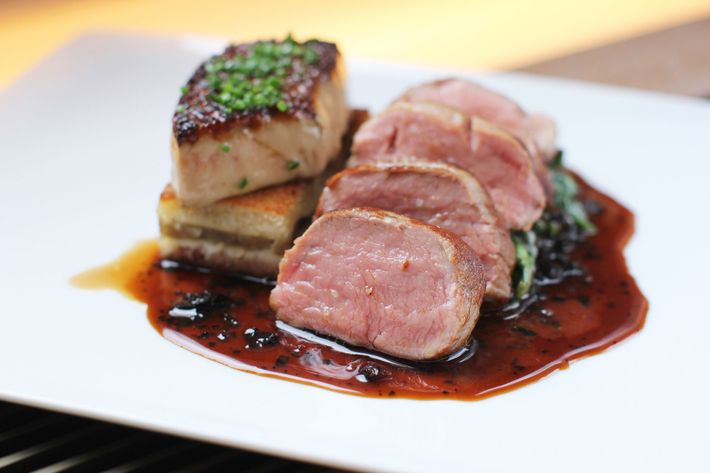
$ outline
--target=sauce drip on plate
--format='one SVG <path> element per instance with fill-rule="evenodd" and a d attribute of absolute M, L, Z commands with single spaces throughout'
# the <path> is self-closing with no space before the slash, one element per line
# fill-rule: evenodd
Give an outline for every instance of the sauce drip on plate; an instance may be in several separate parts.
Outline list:
<path fill-rule="evenodd" d="M 168 340 L 205 357 L 238 369 L 366 396 L 474 400 L 513 389 L 534 381 L 558 369 L 566 368 L 571 360 L 603 351 L 642 328 L 648 304 L 627 269 L 622 251 L 633 232 L 633 215 L 621 205 L 579 180 L 582 199 L 595 201 L 600 210 L 592 218 L 599 232 L 574 246 L 569 258 L 585 271 L 565 278 L 561 283 L 539 286 L 535 298 L 521 311 L 483 313 L 474 331 L 470 348 L 441 362 L 416 363 L 393 359 L 292 328 L 277 322 L 268 305 L 270 285 L 203 271 L 196 271 L 160 262 L 155 242 L 143 243 L 117 261 L 78 276 L 73 281 L 77 286 L 89 288 L 111 287 L 147 304 L 148 318 L 153 327 Z"/>

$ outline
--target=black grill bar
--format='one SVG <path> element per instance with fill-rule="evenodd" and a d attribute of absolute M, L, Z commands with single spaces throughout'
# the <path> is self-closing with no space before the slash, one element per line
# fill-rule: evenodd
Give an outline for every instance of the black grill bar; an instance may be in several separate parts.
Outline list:
<path fill-rule="evenodd" d="M 137 432 L 118 437 L 113 441 L 95 448 L 85 450 L 74 456 L 65 456 L 57 461 L 43 468 L 36 471 L 35 473 L 73 472 L 75 473 L 83 471 L 98 471 L 105 470 L 122 461 L 121 457 L 125 458 L 136 444 L 147 438 L 149 434 L 142 432 Z M 121 455 L 117 457 L 119 451 Z"/>
<path fill-rule="evenodd" d="M 0 473 L 29 472 L 45 473 L 122 472 L 133 473 L 163 471 L 186 473 L 233 471 L 248 473 L 343 473 L 339 470 L 190 440 L 38 409 L 0 401 Z"/>

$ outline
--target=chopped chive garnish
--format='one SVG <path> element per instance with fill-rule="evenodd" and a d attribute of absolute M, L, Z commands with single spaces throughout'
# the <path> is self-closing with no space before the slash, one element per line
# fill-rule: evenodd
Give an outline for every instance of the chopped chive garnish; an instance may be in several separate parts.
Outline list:
<path fill-rule="evenodd" d="M 320 59 L 320 58 L 319 54 L 314 50 L 309 48 L 305 50 L 303 56 L 305 61 L 309 64 L 313 64 L 317 63 Z"/>
<path fill-rule="evenodd" d="M 233 57 L 216 56 L 204 65 L 205 75 L 204 80 L 211 89 L 206 96 L 208 100 L 218 103 L 229 113 L 252 109 L 265 109 L 274 108 L 283 113 L 290 109 L 284 84 L 291 75 L 302 77 L 308 66 L 316 64 L 320 61 L 320 53 L 310 42 L 298 43 L 290 36 L 282 41 L 266 41 L 258 42 L 238 51 Z"/>
<path fill-rule="evenodd" d="M 189 90 L 189 87 L 187 86 L 182 86 L 180 90 L 181 90 L 181 94 L 184 95 L 188 94 Z"/>
<path fill-rule="evenodd" d="M 232 148 L 230 144 L 228 143 L 223 143 L 221 146 L 221 151 L 225 153 L 229 152 Z"/>
<path fill-rule="evenodd" d="M 239 182 L 238 187 L 241 189 L 243 189 L 247 187 L 248 183 L 248 179 L 245 177 Z"/>
<path fill-rule="evenodd" d="M 293 170 L 297 169 L 300 165 L 300 162 L 296 160 L 289 160 L 287 163 L 287 169 L 289 170 Z"/>
<path fill-rule="evenodd" d="M 184 113 L 186 110 L 186 106 L 184 105 L 179 105 L 176 110 L 177 110 L 178 113 Z"/>

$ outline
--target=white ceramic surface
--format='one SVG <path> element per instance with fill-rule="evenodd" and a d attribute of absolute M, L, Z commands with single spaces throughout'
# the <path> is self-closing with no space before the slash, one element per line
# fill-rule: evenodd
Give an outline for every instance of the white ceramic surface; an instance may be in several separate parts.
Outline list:
<path fill-rule="evenodd" d="M 479 79 L 519 100 L 528 109 L 548 112 L 558 121 L 568 164 L 637 212 L 637 232 L 626 252 L 633 273 L 651 303 L 645 330 L 618 346 L 522 389 L 479 402 L 390 400 L 362 398 L 236 371 L 190 353 L 161 338 L 148 324 L 143 306 L 111 291 L 89 292 L 70 287 L 70 276 L 112 259 L 139 240 L 157 235 L 155 208 L 158 193 L 168 178 L 170 118 L 182 83 L 204 55 L 219 50 L 219 42 L 185 38 L 171 39 L 131 35 L 98 34 L 83 36 L 52 55 L 0 95 L 0 398 L 302 459 L 355 468 L 403 472 L 463 471 L 486 472 L 710 471 L 709 424 L 710 311 L 704 297 L 708 293 L 710 174 L 710 104 L 701 101 L 522 75 L 488 75 Z M 349 91 L 352 103 L 379 109 L 410 84 L 452 72 L 351 60 Z"/>

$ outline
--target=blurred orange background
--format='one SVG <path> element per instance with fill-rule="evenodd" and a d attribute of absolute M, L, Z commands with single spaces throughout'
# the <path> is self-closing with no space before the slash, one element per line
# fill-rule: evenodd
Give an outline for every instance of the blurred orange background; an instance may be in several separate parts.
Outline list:
<path fill-rule="evenodd" d="M 403 1 L 361 0 L 354 2 L 327 0 L 268 1 L 184 0 L 0 0 L 0 87 L 8 84 L 26 69 L 66 41 L 83 32 L 100 30 L 153 32 L 161 34 L 195 34 L 225 37 L 237 40 L 282 36 L 290 31 L 298 38 L 315 36 L 336 41 L 347 55 L 405 62 L 482 69 L 514 68 L 641 34 L 710 15 L 710 0 L 598 0 L 590 1 L 534 0 Z"/>

